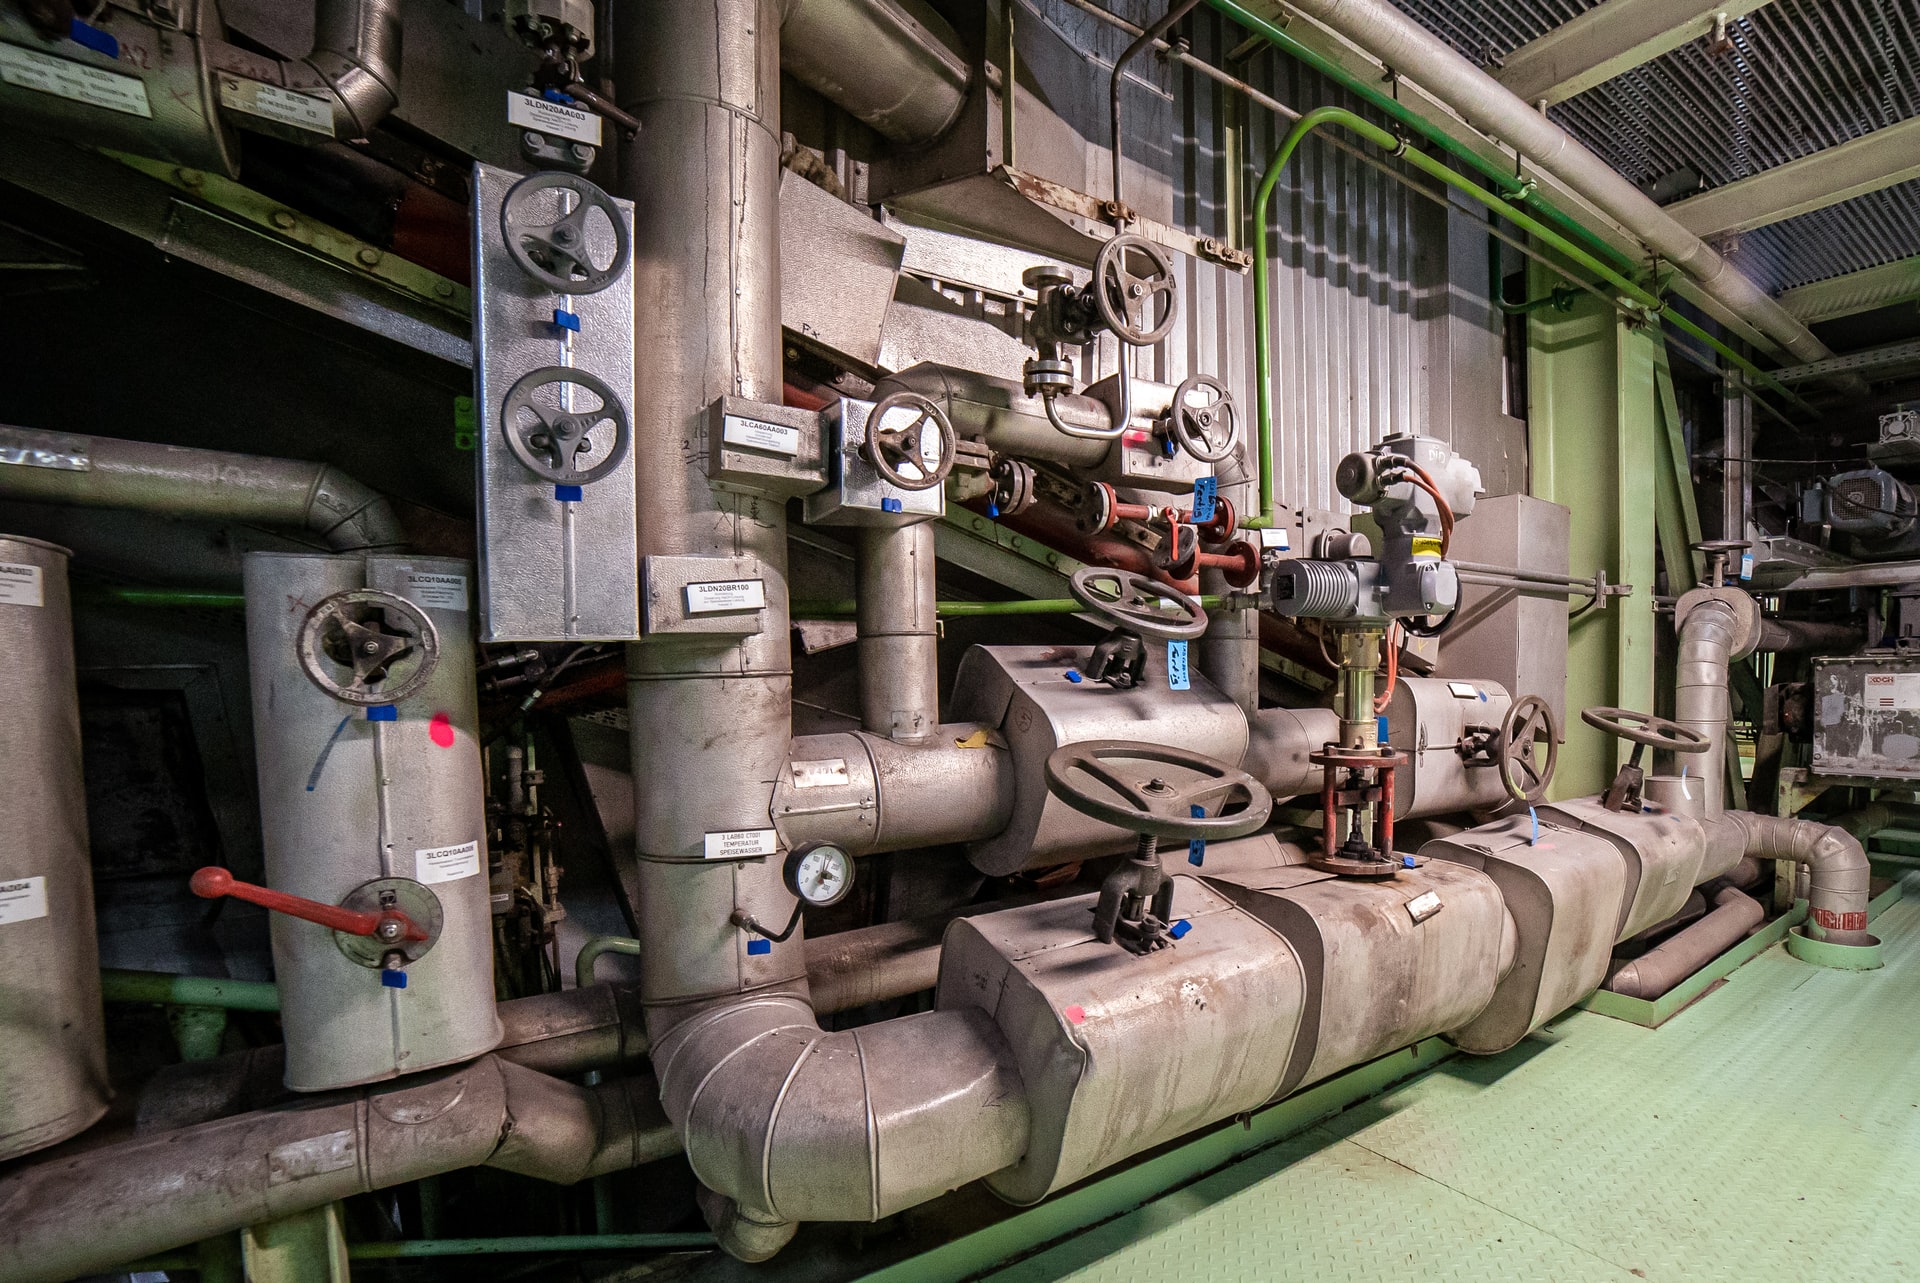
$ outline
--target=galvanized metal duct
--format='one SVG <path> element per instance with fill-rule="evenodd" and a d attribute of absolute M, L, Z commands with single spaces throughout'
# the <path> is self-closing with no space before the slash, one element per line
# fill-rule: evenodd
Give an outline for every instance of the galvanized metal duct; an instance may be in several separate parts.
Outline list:
<path fill-rule="evenodd" d="M 1867 930 L 1870 893 L 1870 864 L 1860 841 L 1841 828 L 1813 821 L 1730 811 L 1722 819 L 1737 826 L 1745 834 L 1744 855 L 1757 859 L 1789 860 L 1805 866 L 1809 874 L 1807 934 L 1814 939 L 1847 945 L 1869 944 L 1872 940 Z"/>
<path fill-rule="evenodd" d="M 334 138 L 364 139 L 398 105 L 401 81 L 402 25 L 399 0 L 318 0 L 315 7 L 314 50 L 302 59 L 278 59 L 260 55 L 217 41 L 209 41 L 209 62 L 214 69 L 326 99 L 332 107 Z"/>
<path fill-rule="evenodd" d="M 777 191 L 780 147 L 777 0 L 626 0 L 615 8 L 621 106 L 644 123 L 623 154 L 624 193 L 635 202 L 636 325 L 636 450 L 654 462 L 637 471 L 641 555 L 752 560 L 767 597 L 761 632 L 736 640 L 658 638 L 629 648 L 629 691 L 645 1009 L 663 1101 L 709 1194 L 702 1202 L 724 1249 L 744 1259 L 765 1259 L 792 1237 L 798 1217 L 869 1220 L 1010 1164 L 1025 1144 L 1026 1107 L 1006 1046 L 987 1020 L 945 1011 L 832 1035 L 819 1031 L 808 997 L 803 933 L 764 943 L 737 924 L 745 918 L 783 924 L 795 906 L 776 859 L 706 859 L 708 834 L 760 836 L 770 827 L 776 785 L 788 766 L 792 703 L 784 506 L 711 488 L 702 457 L 678 446 L 701 431 L 709 405 L 724 394 L 777 402 L 781 393 Z"/>
<path fill-rule="evenodd" d="M 938 728 L 938 622 L 936 614 L 935 539 L 930 522 L 895 528 L 863 528 L 858 532 L 857 587 L 858 662 L 862 719 L 865 730 L 913 745 L 930 741 Z"/>
<path fill-rule="evenodd" d="M 101 1273 L 148 1254 L 200 1241 L 347 1197 L 469 1167 L 486 1166 L 565 1184 L 668 1156 L 678 1144 L 652 1098 L 647 1080 L 634 1078 L 584 1089 L 489 1056 L 456 1070 L 327 1098 L 322 1103 L 250 1113 L 13 1170 L 0 1180 L 0 1275 L 13 1283 L 48 1283 Z"/>
<path fill-rule="evenodd" d="M 406 538 L 386 497 L 330 465 L 232 453 L 0 426 L 0 499 L 126 509 L 185 519 L 241 521 L 311 531 L 336 553 L 401 548 Z"/>
<path fill-rule="evenodd" d="M 1660 257 L 1682 269 L 1712 299 L 1749 322 L 1803 362 L 1827 359 L 1833 353 L 1786 309 L 1577 140 L 1385 0 L 1288 0 L 1289 7 L 1322 23 L 1404 77 L 1413 80 L 1485 134 L 1494 137 L 1596 205 Z"/>
<path fill-rule="evenodd" d="M 955 123 L 964 107 L 973 72 L 956 30 L 923 0 L 780 0 L 780 56 L 783 69 L 889 139 L 914 146 L 931 142 Z"/>

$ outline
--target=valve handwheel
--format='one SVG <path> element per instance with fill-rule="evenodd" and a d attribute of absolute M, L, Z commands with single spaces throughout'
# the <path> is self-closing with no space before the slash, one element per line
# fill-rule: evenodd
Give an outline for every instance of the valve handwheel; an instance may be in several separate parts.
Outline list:
<path fill-rule="evenodd" d="M 1147 346 L 1158 342 L 1170 332 L 1178 313 L 1177 281 L 1168 251 L 1136 234 L 1120 234 L 1105 242 L 1095 260 L 1091 285 L 1102 322 L 1125 342 L 1134 346 Z"/>
<path fill-rule="evenodd" d="M 1701 733 L 1668 719 L 1624 709 L 1608 707 L 1596 707 L 1582 710 L 1581 719 L 1589 725 L 1605 733 L 1654 749 L 1682 753 L 1704 752 L 1709 746 L 1709 739 Z"/>
<path fill-rule="evenodd" d="M 550 290 L 571 295 L 591 294 L 607 287 L 623 273 L 630 258 L 631 241 L 625 219 L 615 200 L 591 181 L 561 172 L 544 172 L 525 177 L 509 189 L 501 208 L 502 239 L 511 258 L 534 280 Z M 555 192 L 559 216 L 536 212 L 547 192 Z M 610 236 L 595 235 L 592 215 L 597 211 L 610 226 Z M 572 195 L 570 209 L 565 196 Z"/>
<path fill-rule="evenodd" d="M 1494 747 L 1494 754 L 1502 785 L 1509 797 L 1515 801 L 1531 805 L 1541 800 L 1553 777 L 1557 764 L 1559 726 L 1551 708 L 1542 697 L 1531 695 L 1513 703 L 1502 723 Z"/>
<path fill-rule="evenodd" d="M 938 486 L 950 473 L 957 456 L 957 437 L 950 420 L 933 401 L 916 393 L 902 391 L 890 394 L 875 405 L 869 414 L 862 455 L 885 482 L 905 491 L 924 491 Z M 929 428 L 937 434 L 937 454 L 929 460 L 926 451 Z"/>
<path fill-rule="evenodd" d="M 329 595 L 313 607 L 302 624 L 296 642 L 297 656 L 307 677 L 327 695 L 353 706 L 396 704 L 421 690 L 432 676 L 439 654 L 438 632 L 430 617 L 416 604 L 393 593 L 372 589 L 355 589 Z"/>
<path fill-rule="evenodd" d="M 1223 840 L 1245 836 L 1264 826 L 1271 812 L 1272 795 L 1254 776 L 1204 755 L 1160 745 L 1117 740 L 1098 740 L 1061 745 L 1050 754 L 1043 768 L 1050 792 L 1084 815 L 1160 840 Z"/>
<path fill-rule="evenodd" d="M 603 478 L 618 467 L 628 452 L 632 432 L 626 410 L 611 387 L 595 376 L 573 367 L 551 366 L 529 372 L 514 383 L 504 399 L 501 418 L 503 435 L 511 453 L 534 475 L 557 485 L 583 486 Z M 583 410 L 571 406 L 567 387 L 578 387 L 599 401 L 597 408 Z M 548 396 L 536 395 L 548 387 L 556 390 Z"/>
<path fill-rule="evenodd" d="M 1183 381 L 1174 392 L 1169 415 L 1169 428 L 1175 440 L 1187 454 L 1198 461 L 1211 463 L 1225 460 L 1234 449 L 1238 435 L 1237 408 L 1231 393 L 1219 379 L 1207 374 L 1193 374 Z M 1195 404 L 1195 397 L 1204 395 L 1204 399 Z"/>
<path fill-rule="evenodd" d="M 1142 635 L 1167 640 L 1195 639 L 1204 633 L 1208 622 L 1206 612 L 1193 597 L 1138 573 L 1106 567 L 1085 567 L 1073 574 L 1069 589 L 1077 601 L 1117 626 Z"/>

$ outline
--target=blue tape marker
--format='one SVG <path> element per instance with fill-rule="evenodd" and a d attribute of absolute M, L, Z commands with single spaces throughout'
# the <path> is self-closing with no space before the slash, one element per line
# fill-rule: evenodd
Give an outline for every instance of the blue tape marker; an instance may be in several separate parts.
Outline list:
<path fill-rule="evenodd" d="M 1083 681 L 1083 676 L 1077 670 L 1068 670 L 1065 675 L 1066 679 L 1071 683 L 1078 684 Z"/>
<path fill-rule="evenodd" d="M 1203 866 L 1206 843 L 1205 839 L 1189 839 L 1188 863 L 1193 866 L 1198 867 Z M 1190 817 L 1197 819 L 1204 818 L 1206 814 L 1205 806 L 1197 804 L 1190 804 Z"/>
<path fill-rule="evenodd" d="M 381 982 L 384 987 L 395 989 L 406 989 L 408 985 L 408 978 L 405 972 L 397 969 L 385 968 L 380 973 Z"/>
<path fill-rule="evenodd" d="M 1183 938 L 1192 929 L 1189 920 L 1181 919 L 1171 925 L 1168 934 L 1177 941 Z"/>
<path fill-rule="evenodd" d="M 1209 521 L 1214 517 L 1217 494 L 1217 479 L 1211 476 L 1196 479 L 1192 500 L 1192 517 L 1195 522 Z"/>
<path fill-rule="evenodd" d="M 552 313 L 553 324 L 560 329 L 572 331 L 578 333 L 581 329 L 581 321 L 578 315 L 563 309 L 554 309 Z"/>
<path fill-rule="evenodd" d="M 772 942 L 766 939 L 756 937 L 749 940 L 747 946 L 747 953 L 751 956 L 771 954 Z"/>
<path fill-rule="evenodd" d="M 543 96 L 546 101 L 572 106 L 576 103 L 575 98 L 557 89 L 549 88 L 543 91 Z"/>
<path fill-rule="evenodd" d="M 1478 692 L 1478 698 L 1483 702 L 1488 702 L 1488 695 L 1483 689 Z"/>
<path fill-rule="evenodd" d="M 1377 741 L 1382 744 L 1389 743 L 1389 720 L 1387 715 L 1381 714 L 1376 717 L 1376 729 Z"/>
<path fill-rule="evenodd" d="M 554 490 L 554 499 L 559 502 L 580 502 L 583 497 L 583 487 L 576 485 L 555 485 Z"/>
<path fill-rule="evenodd" d="M 306 791 L 311 792 L 315 791 L 327 761 L 335 745 L 351 720 L 350 716 L 342 718 L 320 753 L 306 783 Z"/>
<path fill-rule="evenodd" d="M 366 720 L 372 722 L 398 722 L 397 705 L 390 704 L 368 707 L 366 714 Z"/>
<path fill-rule="evenodd" d="M 1529 840 L 1529 846 L 1537 844 L 1539 837 L 1539 827 L 1537 815 L 1534 807 L 1529 805 L 1529 813 L 1531 824 L 1531 832 Z"/>
<path fill-rule="evenodd" d="M 894 513 L 899 513 L 903 511 L 903 505 L 901 499 L 884 497 L 881 500 L 881 508 L 883 512 Z"/>
<path fill-rule="evenodd" d="M 1409 869 L 1416 868 L 1417 864 L 1416 858 L 1410 855 L 1406 855 L 1401 857 L 1402 866 Z"/>
<path fill-rule="evenodd" d="M 70 21 L 69 38 L 80 45 L 112 59 L 119 58 L 120 46 L 116 38 L 109 33 L 75 18 Z"/>
<path fill-rule="evenodd" d="M 1188 644 L 1186 640 L 1170 640 L 1167 644 L 1167 657 L 1170 689 L 1174 691 L 1188 691 L 1191 687 L 1188 660 Z"/>
<path fill-rule="evenodd" d="M 991 518 L 996 518 L 1001 514 L 997 504 L 990 501 L 987 507 L 987 515 Z"/>

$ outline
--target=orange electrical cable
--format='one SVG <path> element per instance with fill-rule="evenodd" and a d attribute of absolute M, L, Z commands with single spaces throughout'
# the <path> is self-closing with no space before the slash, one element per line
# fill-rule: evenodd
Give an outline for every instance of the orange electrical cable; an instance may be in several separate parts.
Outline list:
<path fill-rule="evenodd" d="M 1445 558 L 1448 554 L 1456 518 L 1450 506 L 1429 474 L 1420 466 L 1409 461 L 1405 465 L 1411 482 L 1427 492 L 1434 500 L 1437 506 L 1442 529 L 1440 557 Z"/>
<path fill-rule="evenodd" d="M 1387 651 L 1385 664 L 1386 674 L 1386 681 L 1384 689 L 1374 700 L 1374 711 L 1377 716 L 1384 712 L 1391 700 L 1397 682 L 1399 645 L 1395 632 L 1401 627 L 1397 620 L 1390 623 L 1385 631 L 1383 639 Z"/>

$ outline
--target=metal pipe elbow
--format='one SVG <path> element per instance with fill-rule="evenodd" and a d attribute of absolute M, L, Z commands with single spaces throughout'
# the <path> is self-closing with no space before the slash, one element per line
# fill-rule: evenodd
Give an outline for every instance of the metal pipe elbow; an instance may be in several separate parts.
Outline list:
<path fill-rule="evenodd" d="M 773 994 L 715 1006 L 656 1035 L 653 1058 L 665 1107 L 701 1183 L 730 1203 L 711 1202 L 710 1212 L 727 1220 L 722 1246 L 746 1259 L 763 1259 L 786 1241 L 779 1227 L 803 1221 L 873 1221 L 1015 1164 L 1026 1148 L 1030 1122 L 1027 1098 L 1010 1049 L 988 1016 L 975 1009 L 929 1012 L 830 1034 L 819 1029 L 808 1001 L 795 994 Z"/>
<path fill-rule="evenodd" d="M 336 138 L 365 138 L 398 104 L 401 79 L 402 26 L 398 0 L 321 0 L 316 7 L 314 51 L 299 62 L 316 78 L 332 102 Z"/>
<path fill-rule="evenodd" d="M 405 547 L 406 537 L 389 498 L 331 465 L 323 465 L 315 472 L 305 507 L 305 526 L 326 541 L 331 550 L 343 552 L 392 550 Z"/>
<path fill-rule="evenodd" d="M 1805 866 L 1809 872 L 1807 935 L 1841 944 L 1869 944 L 1868 915 L 1870 864 L 1861 842 L 1840 828 L 1802 819 L 1760 815 L 1746 812 L 1727 812 L 1724 818 L 1742 826 L 1746 831 L 1745 854 L 1758 859 L 1790 860 Z"/>

